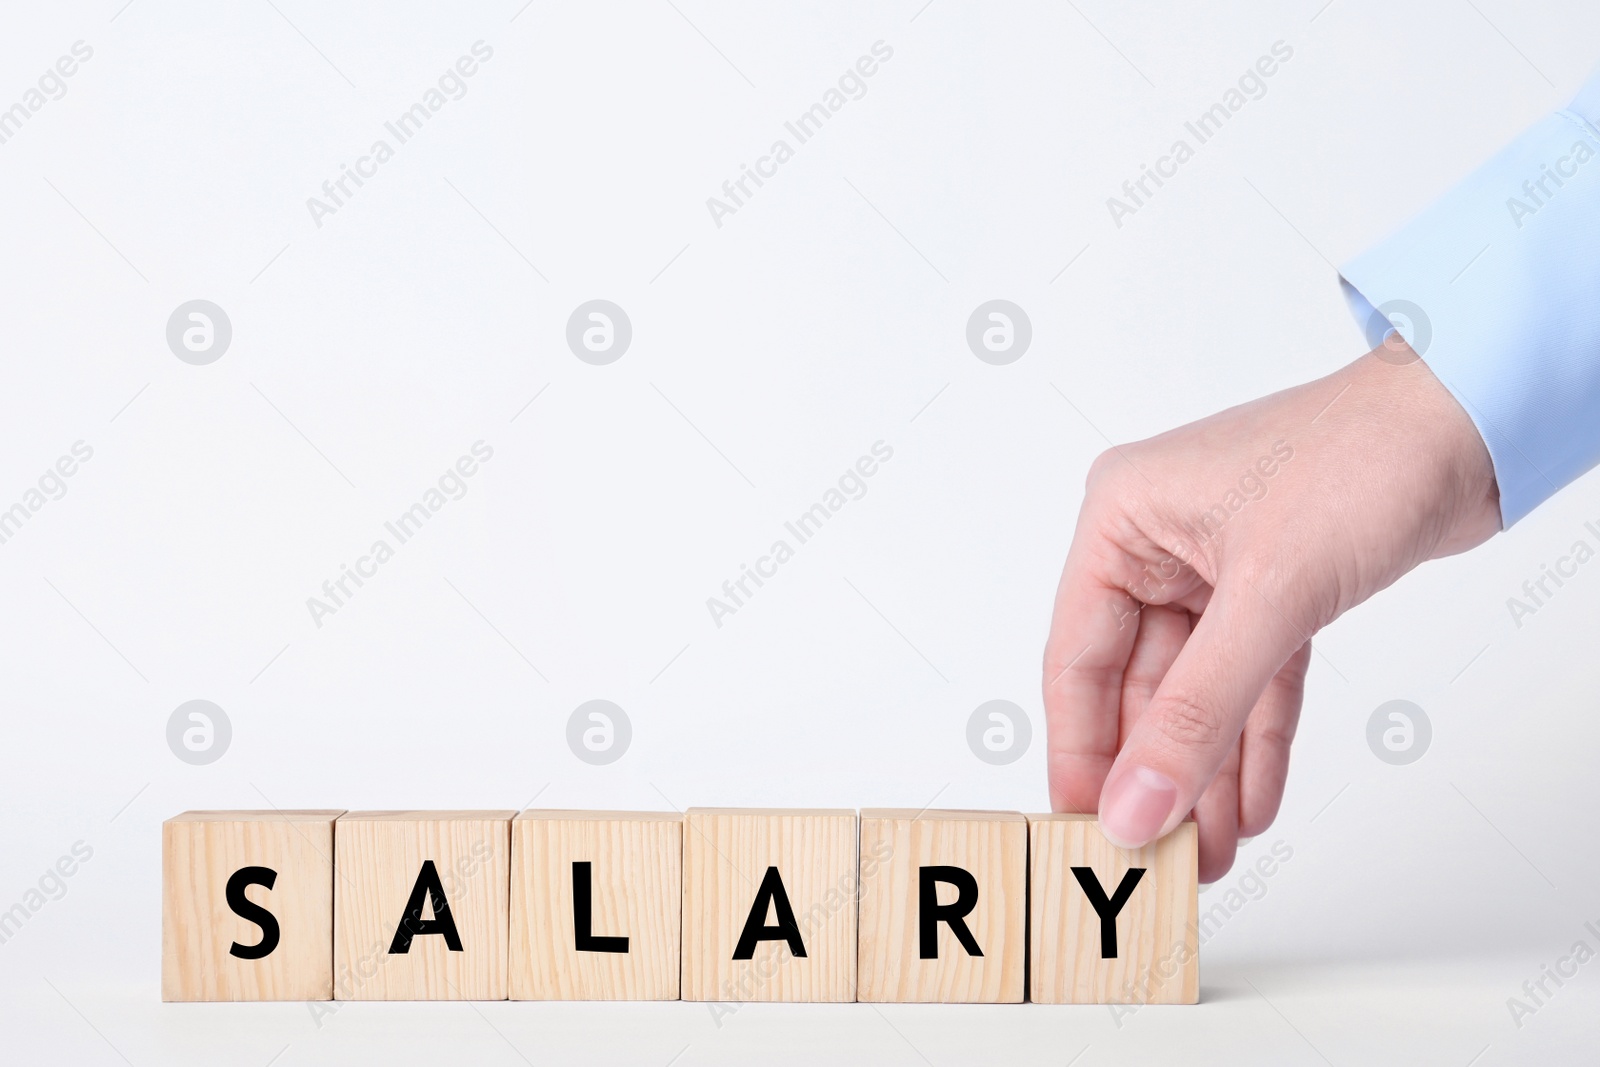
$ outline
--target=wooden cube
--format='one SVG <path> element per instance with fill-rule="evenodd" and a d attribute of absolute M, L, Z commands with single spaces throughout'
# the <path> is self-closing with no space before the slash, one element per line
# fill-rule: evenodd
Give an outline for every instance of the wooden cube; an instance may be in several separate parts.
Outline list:
<path fill-rule="evenodd" d="M 962 1002 L 1021 1003 L 1024 992 L 1026 949 L 1028 824 L 1021 813 L 895 809 L 868 809 L 861 811 L 858 1000 L 870 1002 Z"/>
<path fill-rule="evenodd" d="M 334 858 L 333 826 L 338 810 L 296 811 L 189 811 L 163 823 L 162 998 L 168 1001 L 331 1000 L 333 967 L 332 949 Z"/>
<path fill-rule="evenodd" d="M 1057 814 L 1028 817 L 1030 836 L 1030 1000 L 1046 1003 L 1121 1003 L 1192 1004 L 1198 1002 L 1198 858 L 1196 825 L 1187 820 L 1165 837 L 1136 850 L 1122 850 L 1105 839 L 1094 816 Z"/>
<path fill-rule="evenodd" d="M 691 808 L 685 813 L 683 902 L 682 995 L 684 1000 L 849 1002 L 855 999 L 856 954 L 857 824 L 855 811 L 832 809 L 735 809 Z"/>
<path fill-rule="evenodd" d="M 504 1000 L 507 995 L 511 811 L 368 811 L 345 814 L 335 825 L 337 877 L 334 902 L 335 1000 Z"/>
<path fill-rule="evenodd" d="M 679 999 L 682 878 L 682 817 L 676 813 L 534 810 L 521 812 L 512 823 L 511 863 L 509 995 L 512 1000 L 672 1000 Z"/>

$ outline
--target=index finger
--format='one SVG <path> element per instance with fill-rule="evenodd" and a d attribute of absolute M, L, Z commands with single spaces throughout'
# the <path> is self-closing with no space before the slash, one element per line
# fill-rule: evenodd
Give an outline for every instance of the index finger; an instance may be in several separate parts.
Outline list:
<path fill-rule="evenodd" d="M 1095 529 L 1080 523 L 1059 583 L 1044 657 L 1043 692 L 1047 729 L 1047 764 L 1052 810 L 1083 813 L 1092 812 L 1118 749 L 1122 684 L 1138 631 L 1141 603 L 1112 572 L 1124 567 L 1111 564 L 1110 557 L 1123 555 Z"/>

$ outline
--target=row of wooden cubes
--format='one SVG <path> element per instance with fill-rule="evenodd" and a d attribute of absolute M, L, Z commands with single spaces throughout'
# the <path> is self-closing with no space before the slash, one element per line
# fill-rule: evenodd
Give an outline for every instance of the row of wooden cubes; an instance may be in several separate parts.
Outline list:
<path fill-rule="evenodd" d="M 690 809 L 684 813 L 581 811 L 193 811 L 168 820 L 163 827 L 163 999 L 176 1001 L 606 999 L 736 1001 L 1195 1003 L 1198 998 L 1196 835 L 1193 822 L 1141 850 L 1121 850 L 1102 837 L 1092 816 L 944 810 Z"/>

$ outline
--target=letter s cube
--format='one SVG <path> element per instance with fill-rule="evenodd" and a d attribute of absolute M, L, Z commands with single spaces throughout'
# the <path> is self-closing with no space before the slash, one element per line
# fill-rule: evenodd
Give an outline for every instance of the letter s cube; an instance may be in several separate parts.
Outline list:
<path fill-rule="evenodd" d="M 341 811 L 189 811 L 163 823 L 162 997 L 167 1001 L 328 1000 L 332 998 L 333 826 Z"/>

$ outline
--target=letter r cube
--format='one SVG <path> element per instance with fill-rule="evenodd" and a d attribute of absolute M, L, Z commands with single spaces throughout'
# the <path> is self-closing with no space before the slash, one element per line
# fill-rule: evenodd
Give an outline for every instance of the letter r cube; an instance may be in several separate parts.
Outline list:
<path fill-rule="evenodd" d="M 1024 991 L 1027 873 L 1027 820 L 1018 812 L 868 809 L 861 811 L 858 999 L 865 1002 L 1021 1003 Z"/>

